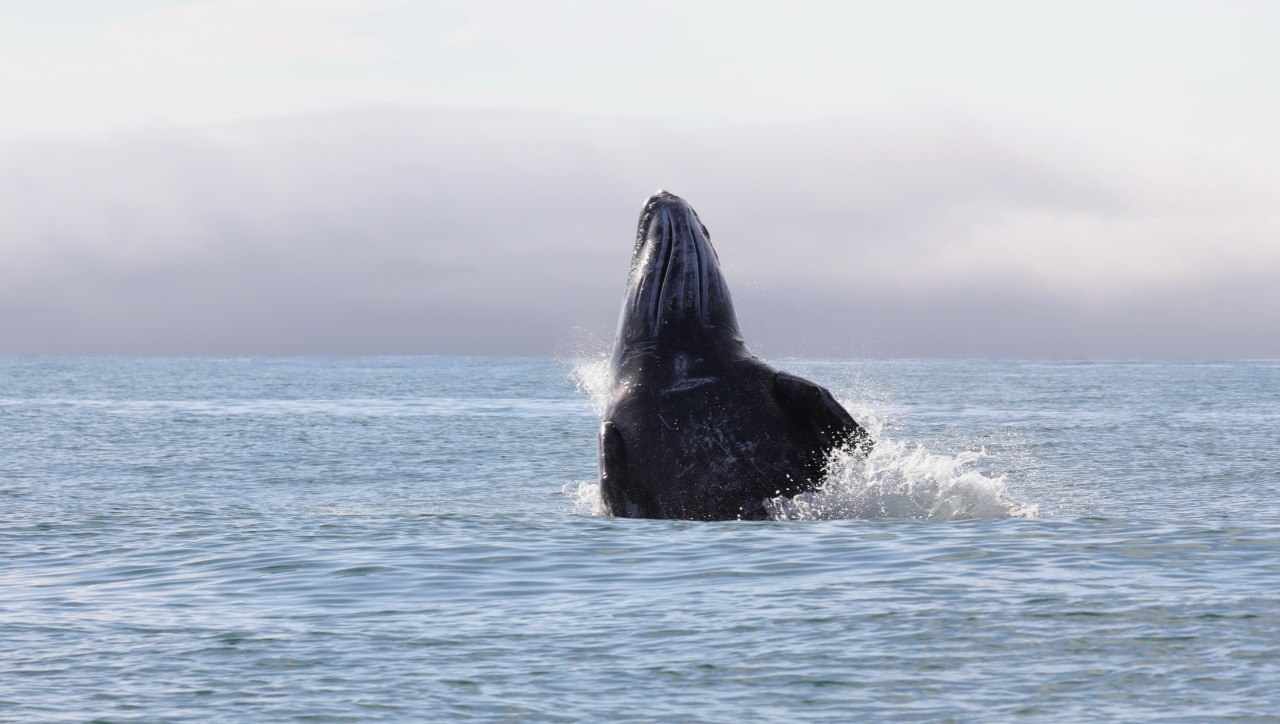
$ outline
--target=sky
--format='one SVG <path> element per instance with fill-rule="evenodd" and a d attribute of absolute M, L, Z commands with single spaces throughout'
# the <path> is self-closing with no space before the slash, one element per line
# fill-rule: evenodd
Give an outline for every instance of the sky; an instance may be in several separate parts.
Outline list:
<path fill-rule="evenodd" d="M 512 2 L 392 0 L 18 1 L 0 5 L 0 354 L 584 354 L 607 348 L 621 302 L 636 219 L 645 197 L 663 187 L 697 207 L 721 257 L 748 344 L 757 354 L 955 357 L 1280 358 L 1280 4 L 1235 2 Z"/>

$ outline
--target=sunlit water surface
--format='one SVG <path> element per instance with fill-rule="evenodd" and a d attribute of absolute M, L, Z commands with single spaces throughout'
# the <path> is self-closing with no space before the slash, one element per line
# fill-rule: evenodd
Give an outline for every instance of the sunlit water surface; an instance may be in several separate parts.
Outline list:
<path fill-rule="evenodd" d="M 484 718 L 717 720 L 850 717 L 981 718 L 1033 715 L 1074 718 L 1280 717 L 1280 364 L 780 360 L 782 366 L 827 384 L 881 441 L 871 459 L 838 458 L 823 490 L 772 504 L 774 523 L 621 521 L 593 514 L 599 368 L 557 360 L 459 358 L 265 359 L 0 358 L 0 717 L 11 719 Z"/>

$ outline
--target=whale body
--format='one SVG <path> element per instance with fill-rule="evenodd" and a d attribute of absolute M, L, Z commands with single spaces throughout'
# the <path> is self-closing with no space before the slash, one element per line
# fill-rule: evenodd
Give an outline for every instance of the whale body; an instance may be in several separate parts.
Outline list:
<path fill-rule="evenodd" d="M 693 208 L 679 197 L 661 190 L 646 201 L 638 226 L 630 271 L 609 368 L 609 396 L 598 440 L 599 483 L 604 507 L 613 516 L 696 520 L 767 519 L 766 500 L 808 491 L 820 484 L 831 451 L 846 445 L 865 453 L 872 443 L 866 433 L 825 388 L 803 378 L 776 370 L 752 355 L 743 342 L 730 294 L 708 231 Z"/>

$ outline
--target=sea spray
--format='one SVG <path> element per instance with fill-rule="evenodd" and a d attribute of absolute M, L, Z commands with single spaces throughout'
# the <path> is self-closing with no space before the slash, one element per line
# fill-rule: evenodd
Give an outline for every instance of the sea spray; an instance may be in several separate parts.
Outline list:
<path fill-rule="evenodd" d="M 1003 476 L 989 477 L 971 468 L 972 464 L 988 455 L 985 451 L 963 451 L 955 455 L 934 453 L 919 445 L 881 437 L 868 456 L 845 449 L 834 450 L 829 458 L 826 477 L 816 489 L 789 498 L 780 497 L 767 500 L 765 506 L 775 520 L 873 519 L 877 518 L 946 520 L 1035 516 L 1036 506 L 1022 505 L 1010 499 Z"/>
<path fill-rule="evenodd" d="M 570 376 L 577 390 L 588 397 L 591 407 L 597 416 L 603 419 L 607 405 L 610 390 L 609 363 L 608 359 L 602 356 L 595 359 L 576 360 L 572 370 Z"/>
<path fill-rule="evenodd" d="M 575 360 L 569 375 L 576 389 L 587 397 L 592 410 L 602 420 L 606 410 L 610 386 L 609 369 L 609 361 L 604 354 L 593 358 L 580 358 Z M 608 514 L 602 498 L 598 481 L 572 481 L 562 485 L 562 494 L 569 498 L 575 514 L 602 516 Z"/>
<path fill-rule="evenodd" d="M 604 505 L 598 481 L 590 481 L 580 480 L 567 482 L 562 487 L 562 494 L 569 498 L 574 513 L 578 515 L 590 515 L 603 516 L 608 514 Z"/>

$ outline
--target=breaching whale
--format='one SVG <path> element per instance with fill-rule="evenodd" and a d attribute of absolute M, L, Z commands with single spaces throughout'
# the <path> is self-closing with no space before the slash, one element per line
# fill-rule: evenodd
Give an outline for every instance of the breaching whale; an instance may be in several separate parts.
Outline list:
<path fill-rule="evenodd" d="M 646 201 L 639 222 L 627 286 L 610 363 L 609 395 L 598 441 L 600 490 L 606 510 L 614 516 L 698 520 L 765 519 L 767 498 L 796 495 L 820 484 L 830 452 L 840 446 L 851 445 L 866 453 L 872 441 L 825 387 L 775 369 L 751 355 L 743 341 L 729 291 L 707 229 L 691 206 L 679 197 L 661 190 Z"/>

